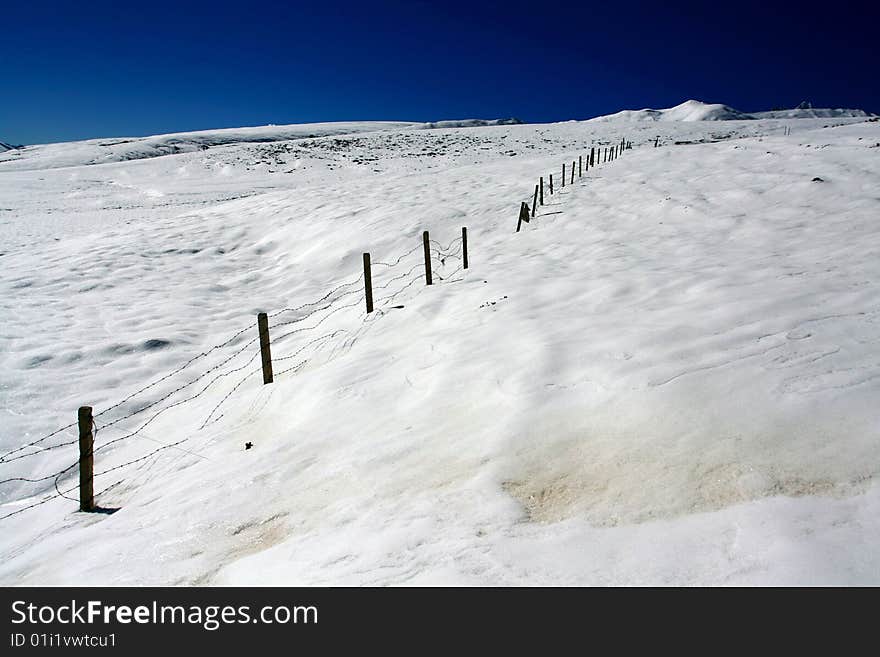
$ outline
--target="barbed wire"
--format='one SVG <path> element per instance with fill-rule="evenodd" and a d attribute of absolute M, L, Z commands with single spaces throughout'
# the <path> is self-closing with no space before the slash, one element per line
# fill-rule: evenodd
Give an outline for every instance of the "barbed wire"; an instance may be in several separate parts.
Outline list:
<path fill-rule="evenodd" d="M 103 428 L 109 428 L 154 407 L 170 398 L 177 393 L 185 389 L 232 361 L 252 344 L 258 340 L 259 335 L 240 347 L 237 351 L 227 358 L 186 383 L 170 391 L 163 396 L 126 415 L 107 423 Z M 6 459 L 3 463 L 13 461 L 74 444 L 79 440 L 75 439 L 67 442 L 60 443 L 18 456 Z M 191 400 L 198 396 L 212 384 L 210 384 L 196 395 L 187 399 Z M 173 403 L 169 408 L 178 405 Z"/>
<path fill-rule="evenodd" d="M 423 245 L 418 245 L 406 253 L 397 258 L 393 263 L 386 263 L 381 261 L 371 262 L 371 266 L 384 266 L 389 268 L 393 268 L 397 266 L 403 259 L 411 255 L 420 249 Z"/>
<path fill-rule="evenodd" d="M 453 240 L 444 248 L 439 241 L 432 239 L 429 241 L 433 244 L 436 245 L 441 252 L 449 250 L 454 244 L 462 242 L 462 237 L 458 237 Z"/>
<path fill-rule="evenodd" d="M 229 345 L 253 327 L 249 327 L 241 329 L 222 342 L 214 345 L 205 351 L 199 353 L 189 359 L 179 367 L 135 391 L 131 393 L 118 402 L 92 416 L 100 417 L 122 406 L 135 397 L 151 389 L 165 381 L 179 374 L 197 361 L 208 356 L 215 351 Z M 0 456 L 0 464 L 16 460 L 76 443 L 77 439 L 57 444 L 47 448 L 39 449 L 22 456 L 14 458 L 8 458 L 27 449 L 36 446 L 58 434 L 75 427 L 78 423 L 74 422 L 7 452 Z M 361 273 L 357 278 L 339 285 L 319 299 L 302 305 L 296 308 L 287 308 L 277 311 L 270 316 L 274 317 L 285 312 L 296 311 L 322 302 L 341 289 L 358 283 L 364 278 Z M 116 420 L 112 424 L 125 420 L 156 405 L 182 389 L 182 387 L 176 389 L 169 394 L 153 403 L 145 406 L 135 412 Z M 214 368 L 209 369 L 206 374 L 227 363 L 240 353 L 239 351 L 228 359 Z M 256 341 L 258 337 L 248 342 L 245 347 Z M 203 378 L 204 374 L 191 382 L 192 383 Z M 357 292 L 353 291 L 346 294 L 352 294 Z"/>
<path fill-rule="evenodd" d="M 309 306 L 316 305 L 323 302 L 330 297 L 336 292 L 341 289 L 358 283 L 363 280 L 363 274 L 359 274 L 356 278 L 348 282 L 341 284 L 329 292 L 319 299 L 299 306 L 295 308 L 285 308 L 268 315 L 269 319 L 286 312 L 292 312 L 300 310 Z M 357 292 L 357 289 L 338 297 L 341 298 Z"/>
<path fill-rule="evenodd" d="M 219 380 L 247 368 L 260 353 L 256 351 L 247 362 L 240 366 L 216 375 L 197 393 L 160 409 L 134 431 L 94 447 L 91 455 L 114 444 L 135 436 L 142 437 L 162 445 L 149 453 L 93 475 L 92 479 L 140 463 L 144 464 L 165 450 L 179 448 L 188 438 L 166 444 L 141 432 L 164 412 L 198 398 Z M 238 331 L 226 340 L 190 358 L 179 367 L 135 391 L 93 417 L 101 417 L 121 407 L 135 397 L 178 375 L 197 361 L 231 344 L 253 327 L 249 326 Z M 109 422 L 101 428 L 109 428 L 157 406 L 174 395 L 230 363 L 258 340 L 257 336 L 239 347 L 234 353 L 188 382 L 134 411 Z M 66 495 L 76 489 L 61 490 L 59 483 L 64 476 L 79 464 L 79 460 L 56 473 L 37 478 L 15 477 L 0 480 L 0 485 L 14 482 L 37 483 L 54 479 L 55 494 L 0 517 L 0 521 L 61 497 L 73 500 Z M 367 315 L 357 330 L 339 329 L 310 340 L 291 354 L 274 359 L 274 363 L 291 360 L 313 344 L 320 344 L 319 350 L 333 338 L 344 333 L 348 334 L 341 346 L 342 350 L 349 348 L 369 325 L 371 317 Z M 23 451 L 41 444 L 51 438 L 75 427 L 77 423 L 72 423 L 0 455 L 0 464 L 9 462 L 72 444 L 78 440 L 67 441 L 18 455 Z M 410 279 L 394 292 L 378 299 L 376 303 L 384 307 L 420 280 L 422 275 L 411 275 L 423 265 L 419 263 L 373 289 L 385 290 L 401 279 Z M 438 260 L 442 269 L 448 258 L 463 260 L 463 239 L 458 237 L 445 246 L 435 239 L 429 241 L 435 248 L 429 250 L 429 258 Z M 363 281 L 363 275 L 335 287 L 319 299 L 291 308 L 284 308 L 267 315 L 273 318 L 288 312 L 296 312 L 323 303 L 339 292 Z M 343 298 L 358 293 L 359 289 L 343 293 L 329 303 L 300 317 L 275 324 L 274 328 L 300 323 L 320 312 L 330 309 Z M 312 326 L 295 329 L 275 338 L 272 343 L 277 343 L 294 334 L 315 329 L 332 315 L 360 304 L 359 301 L 335 308 Z M 233 386 L 213 408 L 199 429 L 204 428 L 224 402 L 250 377 L 260 372 L 260 367 L 247 374 Z M 370 264 L 393 269 L 422 247 L 420 243 L 392 262 L 377 261 Z M 301 370 L 313 359 L 314 355 L 276 373 L 277 376 Z M 438 272 L 432 272 L 438 280 L 447 282 L 464 280 L 452 278 L 464 269 L 462 264 L 445 277 Z M 190 450 L 180 449 L 185 453 L 202 458 L 208 458 Z M 103 493 L 123 483 L 122 479 L 104 489 Z M 533 201 L 533 194 L 529 194 L 525 202 Z M 331 350 L 330 359 L 336 352 L 338 345 Z M 95 423 L 95 437 L 99 431 Z"/>
<path fill-rule="evenodd" d="M 385 282 L 385 284 L 381 285 L 374 286 L 372 290 L 379 290 L 386 289 L 392 284 L 397 281 L 407 277 L 411 275 L 416 270 L 424 267 L 423 263 L 419 263 L 410 268 L 407 272 L 394 277 Z"/>
<path fill-rule="evenodd" d="M 273 358 L 273 363 L 293 359 L 295 357 L 309 346 L 322 340 L 331 338 L 339 333 L 348 332 L 346 329 L 337 329 L 337 330 L 314 339 L 308 342 L 295 352 L 293 354 L 277 358 Z"/>
<path fill-rule="evenodd" d="M 75 422 L 58 429 L 45 436 L 7 452 L 0 457 L 0 463 L 4 463 L 8 460 L 16 460 L 6 458 L 12 455 L 38 444 L 62 432 L 77 426 L 77 422 Z"/>

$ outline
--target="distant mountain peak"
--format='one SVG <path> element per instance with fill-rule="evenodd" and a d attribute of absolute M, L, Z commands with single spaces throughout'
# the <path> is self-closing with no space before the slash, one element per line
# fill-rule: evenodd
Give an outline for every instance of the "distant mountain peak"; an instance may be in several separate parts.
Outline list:
<path fill-rule="evenodd" d="M 673 107 L 662 109 L 647 108 L 639 110 L 625 110 L 614 114 L 593 118 L 592 121 L 612 121 L 616 120 L 629 121 L 697 121 L 740 120 L 750 120 L 754 118 L 750 115 L 739 111 L 729 106 L 717 103 L 713 104 L 691 99 Z"/>
<path fill-rule="evenodd" d="M 803 101 L 796 108 L 746 113 L 724 104 L 717 103 L 713 104 L 691 99 L 673 107 L 661 109 L 624 110 L 616 113 L 589 119 L 596 122 L 619 121 L 713 121 L 808 118 L 852 118 L 873 116 L 864 110 L 848 109 L 814 108 L 809 101 Z"/>

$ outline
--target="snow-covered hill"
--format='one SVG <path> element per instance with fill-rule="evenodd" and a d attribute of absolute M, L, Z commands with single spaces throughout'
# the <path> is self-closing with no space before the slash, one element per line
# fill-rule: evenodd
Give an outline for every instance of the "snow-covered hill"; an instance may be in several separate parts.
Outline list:
<path fill-rule="evenodd" d="M 873 116 L 863 110 L 843 109 L 814 108 L 808 103 L 803 103 L 795 109 L 745 113 L 728 106 L 720 104 L 709 104 L 694 100 L 690 100 L 671 108 L 659 109 L 625 110 L 614 114 L 597 117 L 590 120 L 597 122 L 681 121 L 722 121 L 768 119 L 817 118 L 852 118 Z"/>
<path fill-rule="evenodd" d="M 454 120 L 447 120 L 425 123 L 422 127 L 429 129 L 463 128 L 492 126 L 503 125 L 517 125 L 523 123 L 519 119 L 513 118 L 499 119 L 488 120 L 476 119 Z"/>
<path fill-rule="evenodd" d="M 0 154 L 0 166 L 7 170 L 14 168 L 23 169 L 41 169 L 89 165 L 152 158 L 167 155 L 202 151 L 210 148 L 235 144 L 265 143 L 396 129 L 418 126 L 422 124 L 400 122 L 332 122 L 324 123 L 285 125 L 212 130 L 178 133 L 145 137 L 96 139 L 73 142 L 28 146 L 20 151 L 20 157 L 6 159 Z"/>
<path fill-rule="evenodd" d="M 829 118 L 852 117 L 869 117 L 874 115 L 860 109 L 826 108 L 798 107 L 793 109 L 785 110 L 777 110 L 757 112 L 751 113 L 755 118 L 764 119 L 788 119 L 811 118 Z"/>
<path fill-rule="evenodd" d="M 518 119 L 466 119 L 441 121 L 430 123 L 377 121 L 313 123 L 197 131 L 144 137 L 95 139 L 73 142 L 28 146 L 4 157 L 0 154 L 0 165 L 7 169 L 42 169 L 100 164 L 157 157 L 205 150 L 238 144 L 270 143 L 396 130 L 415 129 L 462 128 L 520 124 Z M 0 143 L 0 153 L 12 147 Z"/>
<path fill-rule="evenodd" d="M 735 120 L 750 120 L 754 117 L 723 104 L 709 104 L 694 100 L 689 100 L 672 108 L 660 109 L 625 110 L 614 114 L 592 118 L 592 122 L 626 122 L 649 121 L 712 121 Z"/>
<path fill-rule="evenodd" d="M 88 165 L 96 151 L 79 143 L 26 152 L 0 165 L 0 471 L 0 508 L 0 582 L 7 584 L 880 584 L 880 363 L 877 225 L 880 125 L 858 117 L 799 120 L 591 122 L 423 130 L 408 124 L 352 127 L 349 135 L 291 126 L 287 140 L 232 142 L 165 156 Z M 77 462 L 76 428 L 66 428 L 31 447 L 9 453 L 75 421 L 77 407 L 88 403 L 96 412 L 96 488 L 100 505 L 118 512 L 86 515 L 56 493 L 55 474 Z M 538 178 L 626 136 L 635 149 L 560 188 L 521 233 L 514 232 L 520 201 L 530 201 Z M 276 381 L 262 386 L 254 316 L 268 311 Z M 360 277 L 363 252 L 371 252 L 377 312 L 366 315 Z M 436 285 L 422 285 L 421 231 L 431 230 Z M 460 227 L 468 226 L 470 269 L 461 271 Z M 76 488 L 75 469 L 58 477 L 58 491 Z M 80 165 L 37 168 L 43 157 Z"/>

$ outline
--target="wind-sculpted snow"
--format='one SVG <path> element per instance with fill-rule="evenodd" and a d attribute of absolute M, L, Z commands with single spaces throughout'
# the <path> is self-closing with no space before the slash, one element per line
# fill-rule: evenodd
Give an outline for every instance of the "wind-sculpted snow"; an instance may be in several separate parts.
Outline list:
<path fill-rule="evenodd" d="M 227 145 L 164 157 L 37 170 L 0 165 L 0 482 L 0 548 L 0 581 L 9 584 L 445 584 L 880 584 L 880 450 L 880 293 L 877 289 L 880 125 L 858 117 L 791 120 L 592 122 L 423 130 L 410 127 Z M 27 510 L 60 490 L 75 498 L 76 472 L 52 477 L 77 461 L 76 408 L 87 403 L 96 412 L 96 492 L 113 514 L 76 514 L 76 502 L 57 497 Z M 551 195 L 522 232 L 514 233 L 520 202 L 531 200 L 535 184 L 595 148 L 624 138 L 635 147 Z M 255 314 L 268 312 L 277 381 L 261 386 Z M 365 314 L 360 264 L 370 251 L 376 313 Z M 436 285 L 423 286 L 422 230 L 429 230 Z M 461 269 L 461 226 L 468 226 L 470 269 Z"/>

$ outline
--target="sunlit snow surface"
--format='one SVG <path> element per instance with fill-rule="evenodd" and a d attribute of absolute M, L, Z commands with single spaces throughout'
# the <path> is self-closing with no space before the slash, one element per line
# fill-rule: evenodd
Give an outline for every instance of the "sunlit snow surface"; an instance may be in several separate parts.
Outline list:
<path fill-rule="evenodd" d="M 92 405 L 97 416 L 96 491 L 109 514 L 80 514 L 75 501 L 56 499 L 0 521 L 0 582 L 22 584 L 880 584 L 880 156 L 880 124 L 855 117 L 796 120 L 593 122 L 438 129 L 403 123 L 291 126 L 37 147 L 0 153 L 0 448 L 5 455 L 75 420 L 77 406 Z M 77 463 L 76 444 L 0 462 L 0 478 L 39 479 Z M 635 148 L 561 189 L 561 165 L 626 136 Z M 53 479 L 0 484 L 0 516 L 14 512 L 56 493 Z M 520 234 L 514 233 L 520 201 L 530 201 L 538 177 L 553 173 L 556 192 Z M 269 312 L 276 382 L 261 386 L 255 314 Z M 371 252 L 377 312 L 366 317 L 359 278 L 362 252 Z M 421 279 L 421 231 L 436 239 L 435 285 L 427 289 Z M 460 227 L 468 226 L 471 269 L 458 272 Z M 38 444 L 47 447 L 77 439 L 74 427 Z M 75 467 L 57 482 L 61 492 L 76 488 Z M 167 399 L 125 421 L 113 422 L 183 387 Z M 159 379 L 230 337 L 175 376 Z M 113 405 L 156 380 L 156 384 L 108 412 Z"/>

